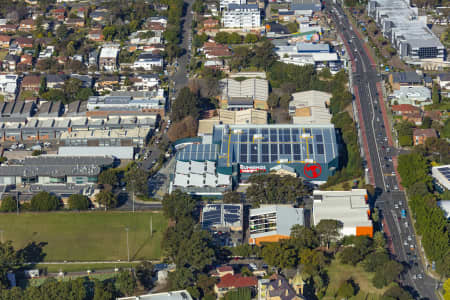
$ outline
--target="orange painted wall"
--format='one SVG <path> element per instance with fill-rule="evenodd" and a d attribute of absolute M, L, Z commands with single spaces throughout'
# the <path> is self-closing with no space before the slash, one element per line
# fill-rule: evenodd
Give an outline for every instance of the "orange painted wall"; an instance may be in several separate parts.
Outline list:
<path fill-rule="evenodd" d="M 264 242 L 277 242 L 282 239 L 287 239 L 291 238 L 289 236 L 281 235 L 273 235 L 264 237 L 256 238 L 250 238 L 249 244 L 255 244 L 259 246 Z"/>
<path fill-rule="evenodd" d="M 360 236 L 365 235 L 372 237 L 373 237 L 373 226 L 357 226 L 356 229 L 356 236 Z"/>

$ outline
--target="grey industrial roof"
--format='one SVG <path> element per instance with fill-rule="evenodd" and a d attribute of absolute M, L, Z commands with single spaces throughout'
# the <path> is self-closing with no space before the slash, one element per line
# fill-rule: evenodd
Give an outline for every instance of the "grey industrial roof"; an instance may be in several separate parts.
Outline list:
<path fill-rule="evenodd" d="M 77 156 L 67 157 L 48 155 L 33 157 L 26 157 L 22 164 L 4 166 L 0 166 L 0 176 L 21 176 L 25 177 L 46 176 L 56 177 L 73 176 L 95 176 L 99 174 L 103 166 L 111 165 L 114 161 L 112 157 L 108 156 L 98 157 L 83 157 Z"/>
<path fill-rule="evenodd" d="M 394 82 L 407 83 L 415 83 L 420 84 L 422 81 L 422 77 L 417 74 L 416 72 L 412 71 L 410 72 L 396 72 L 392 73 L 393 79 Z"/>
<path fill-rule="evenodd" d="M 58 150 L 58 156 L 84 156 L 82 157 L 89 156 L 112 156 L 119 159 L 129 159 L 129 160 L 133 159 L 134 149 L 132 146 L 111 146 L 99 147 L 95 146 L 91 147 L 87 146 L 88 147 L 79 146 L 73 147 L 65 146 L 61 146 Z"/>

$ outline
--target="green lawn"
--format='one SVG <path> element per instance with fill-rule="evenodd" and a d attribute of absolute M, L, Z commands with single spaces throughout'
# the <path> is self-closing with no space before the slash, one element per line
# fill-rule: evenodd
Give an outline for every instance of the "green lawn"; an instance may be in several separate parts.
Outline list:
<path fill-rule="evenodd" d="M 129 227 L 129 238 L 130 260 L 157 259 L 161 258 L 161 242 L 163 234 L 167 225 L 167 221 L 161 213 L 143 212 L 89 212 L 80 213 L 68 212 L 53 212 L 51 213 L 24 213 L 17 216 L 13 214 L 1 214 L 0 219 L 0 228 L 3 232 L 3 240 L 12 240 L 15 248 L 21 248 L 31 241 L 48 243 L 43 249 L 46 254 L 45 261 L 104 261 L 127 260 L 127 245 L 125 228 Z M 150 236 L 150 222 L 152 216 L 153 223 L 153 236 Z"/>
<path fill-rule="evenodd" d="M 359 290 L 358 294 L 350 299 L 355 300 L 378 300 L 381 296 L 388 288 L 378 289 L 374 287 L 371 281 L 373 276 L 373 274 L 364 271 L 361 266 L 354 266 L 341 264 L 337 259 L 334 259 L 328 268 L 329 283 L 324 300 L 328 300 L 335 299 L 335 295 L 341 284 L 348 279 L 352 278 L 355 283 L 359 286 Z"/>
<path fill-rule="evenodd" d="M 8 53 L 8 50 L 2 50 L 4 49 L 0 50 L 0 60 L 4 60 L 4 59 Z"/>

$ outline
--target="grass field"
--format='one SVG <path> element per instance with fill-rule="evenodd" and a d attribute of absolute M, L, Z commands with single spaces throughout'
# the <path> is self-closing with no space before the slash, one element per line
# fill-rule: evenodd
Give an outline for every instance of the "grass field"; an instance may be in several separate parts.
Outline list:
<path fill-rule="evenodd" d="M 373 276 L 373 274 L 364 271 L 361 266 L 353 266 L 341 264 L 338 260 L 334 259 L 328 268 L 329 283 L 326 295 L 323 299 L 328 300 L 335 299 L 335 295 L 339 288 L 342 283 L 351 278 L 359 286 L 359 290 L 358 294 L 350 299 L 355 300 L 376 300 L 380 299 L 382 295 L 388 288 L 378 289 L 374 287 L 371 281 Z"/>
<path fill-rule="evenodd" d="M 51 213 L 24 213 L 17 216 L 13 214 L 0 214 L 0 230 L 3 230 L 3 240 L 13 240 L 13 245 L 17 248 L 22 248 L 32 241 L 37 243 L 42 242 L 47 243 L 42 250 L 46 253 L 45 261 L 104 261 L 127 260 L 127 250 L 126 227 L 129 227 L 129 238 L 130 260 L 151 259 L 159 259 L 161 255 L 161 242 L 163 234 L 167 225 L 167 221 L 161 213 L 143 212 L 89 212 L 79 213 L 69 212 L 55 212 Z M 153 236 L 150 236 L 150 221 L 152 217 Z"/>

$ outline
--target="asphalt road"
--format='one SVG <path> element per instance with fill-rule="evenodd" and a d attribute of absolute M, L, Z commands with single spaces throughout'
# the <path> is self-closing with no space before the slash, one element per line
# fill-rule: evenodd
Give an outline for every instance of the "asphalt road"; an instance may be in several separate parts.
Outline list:
<path fill-rule="evenodd" d="M 335 22 L 337 30 L 342 33 L 343 37 L 347 42 L 353 66 L 353 83 L 355 87 L 355 97 L 359 97 L 363 124 L 358 124 L 364 131 L 365 139 L 370 158 L 367 158 L 368 162 L 369 172 L 379 194 L 374 204 L 381 212 L 384 228 L 390 242 L 391 254 L 399 261 L 405 265 L 405 271 L 401 276 L 401 281 L 404 287 L 408 289 L 416 299 L 437 299 L 435 293 L 436 281 L 425 274 L 425 267 L 419 258 L 418 249 L 404 193 L 398 189 L 398 184 L 392 160 L 392 154 L 398 151 L 389 145 L 387 132 L 383 120 L 383 114 L 379 98 L 377 86 L 381 79 L 363 46 L 363 41 L 359 39 L 351 24 L 346 17 L 341 7 L 327 2 L 327 10 Z M 401 212 L 404 208 L 407 212 L 406 218 L 401 218 Z"/>

